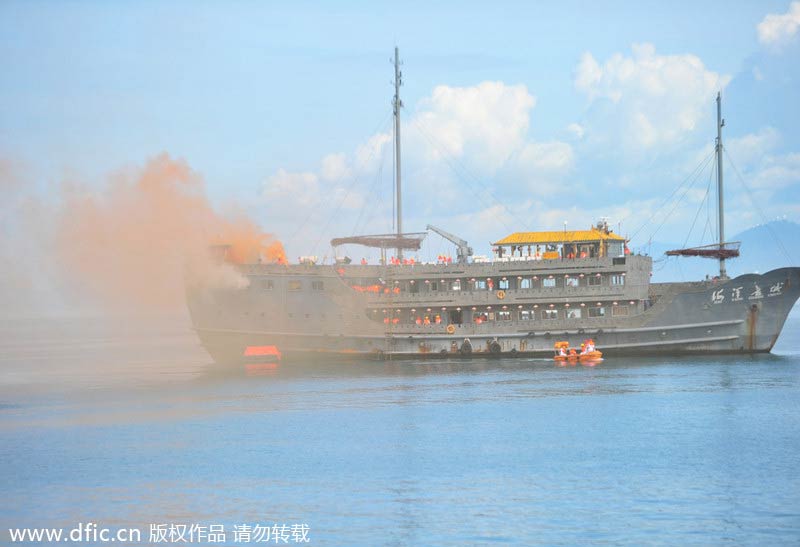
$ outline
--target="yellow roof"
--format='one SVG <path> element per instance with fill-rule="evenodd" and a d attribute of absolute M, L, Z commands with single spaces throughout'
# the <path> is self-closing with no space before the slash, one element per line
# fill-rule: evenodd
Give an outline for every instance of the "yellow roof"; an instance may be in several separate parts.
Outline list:
<path fill-rule="evenodd" d="M 595 242 L 608 240 L 623 241 L 626 239 L 612 232 L 607 233 L 594 228 L 589 230 L 557 231 L 531 232 L 516 232 L 492 244 L 495 245 L 515 245 L 569 243 Z"/>

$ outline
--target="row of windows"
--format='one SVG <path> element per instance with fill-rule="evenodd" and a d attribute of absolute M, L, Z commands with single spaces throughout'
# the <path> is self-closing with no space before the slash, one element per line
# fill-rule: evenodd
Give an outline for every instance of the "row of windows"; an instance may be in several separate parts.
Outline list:
<path fill-rule="evenodd" d="M 601 318 L 606 316 L 606 307 L 593 307 L 584 309 L 579 308 L 563 309 L 565 310 L 549 309 L 541 310 L 539 317 L 544 320 L 569 319 L 579 319 L 583 317 L 585 312 L 589 318 Z M 473 321 L 479 323 L 487 321 L 510 321 L 515 318 L 512 311 L 499 311 L 473 314 Z M 519 310 L 516 314 L 516 319 L 520 321 L 531 321 L 537 319 L 537 310 Z M 629 309 L 627 305 L 612 306 L 611 311 L 612 316 L 629 316 Z"/>
<path fill-rule="evenodd" d="M 478 324 L 486 322 L 511 321 L 516 320 L 521 321 L 570 319 L 581 319 L 584 315 L 590 318 L 602 318 L 607 316 L 607 309 L 604 305 L 595 307 L 534 310 L 511 310 L 476 312 L 472 312 L 472 322 Z M 373 319 L 387 322 L 397 323 L 438 324 L 442 322 L 443 318 L 439 313 L 426 314 L 408 311 L 407 313 L 391 314 L 379 314 L 377 310 L 373 310 L 372 315 Z M 629 316 L 629 305 L 613 305 L 611 309 L 611 316 Z M 458 319 L 459 324 L 462 319 Z"/>
<path fill-rule="evenodd" d="M 500 279 L 496 285 L 492 279 L 481 279 L 469 280 L 462 283 L 461 278 L 450 281 L 434 281 L 410 283 L 405 284 L 409 292 L 419 292 L 422 285 L 427 286 L 429 291 L 447 290 L 460 291 L 464 288 L 468 290 L 508 290 L 512 287 L 509 279 Z M 594 286 L 600 286 L 603 278 L 596 275 L 591 275 L 584 279 L 577 276 L 555 277 L 547 277 L 540 280 L 531 278 L 524 278 L 518 281 L 517 285 L 519 289 L 531 289 L 539 285 L 544 288 Z M 287 290 L 292 292 L 303 291 L 303 281 L 294 279 L 287 282 Z M 625 284 L 625 274 L 612 274 L 609 278 L 611 286 L 621 286 Z M 270 279 L 262 279 L 259 286 L 264 290 L 274 290 L 274 281 Z M 317 280 L 311 282 L 311 289 L 317 291 L 324 291 L 324 281 Z"/>
<path fill-rule="evenodd" d="M 446 281 L 419 281 L 403 283 L 403 290 L 415 293 L 423 291 L 422 287 L 426 287 L 428 291 L 434 291 L 488 290 L 533 289 L 539 287 L 546 288 L 596 286 L 601 286 L 604 278 L 596 274 L 582 277 L 578 276 L 550 276 L 539 279 L 539 278 L 526 277 L 521 279 L 501 279 L 496 282 L 492 279 L 476 279 L 464 280 L 458 279 Z M 608 275 L 610 286 L 623 286 L 625 282 L 625 273 Z"/>

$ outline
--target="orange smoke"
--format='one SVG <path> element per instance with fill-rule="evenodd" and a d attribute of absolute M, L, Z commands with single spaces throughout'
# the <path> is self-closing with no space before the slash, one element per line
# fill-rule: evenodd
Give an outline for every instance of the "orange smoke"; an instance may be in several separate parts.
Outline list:
<path fill-rule="evenodd" d="M 183 306 L 185 282 L 241 285 L 247 282 L 233 268 L 212 259 L 209 250 L 211 244 L 229 245 L 228 259 L 234 262 L 285 262 L 283 246 L 270 235 L 262 232 L 255 223 L 240 214 L 231 220 L 216 213 L 205 196 L 203 179 L 184 162 L 163 154 L 149 161 L 140 172 L 113 175 L 104 191 L 89 193 L 72 190 L 66 191 L 64 205 L 59 216 L 56 234 L 56 257 L 65 268 L 75 290 L 113 305 L 168 309 Z"/>
<path fill-rule="evenodd" d="M 235 264 L 258 263 L 263 262 L 283 264 L 287 263 L 282 243 L 274 239 L 271 235 L 263 233 L 252 221 L 246 218 L 239 218 L 221 227 L 221 233 L 213 239 L 213 244 L 225 247 L 224 259 Z"/>

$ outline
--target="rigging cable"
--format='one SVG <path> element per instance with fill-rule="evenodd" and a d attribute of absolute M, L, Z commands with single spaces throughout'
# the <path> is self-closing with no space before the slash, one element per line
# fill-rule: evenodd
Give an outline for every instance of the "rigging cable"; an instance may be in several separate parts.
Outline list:
<path fill-rule="evenodd" d="M 681 203 L 688 193 L 693 187 L 698 178 L 696 175 L 694 178 L 681 195 L 675 203 L 672 208 L 667 214 L 656 229 L 650 235 L 650 239 L 652 239 L 664 225 L 674 212 Z"/>
<path fill-rule="evenodd" d="M 698 174 L 704 170 L 707 164 L 714 156 L 713 150 L 709 155 L 704 158 L 681 182 L 673 191 L 658 207 L 648 219 L 634 231 L 629 240 L 633 240 L 641 231 L 643 229 L 651 223 L 659 212 L 668 204 L 687 182 L 696 178 Z M 623 221 L 628 219 L 626 217 Z"/>
<path fill-rule="evenodd" d="M 305 228 L 312 217 L 317 211 L 319 205 L 324 202 L 323 198 L 328 196 L 320 193 L 317 200 L 315 201 L 308 214 L 299 224 L 287 241 L 287 246 L 293 242 L 303 228 Z M 391 114 L 386 114 L 371 134 L 374 135 L 384 128 Z M 349 195 L 349 191 L 353 188 L 354 183 L 358 181 L 359 177 L 355 176 L 347 192 Z M 374 155 L 375 151 L 373 148 L 365 163 L 368 163 Z M 326 225 L 330 224 L 332 217 L 330 217 Z M 318 244 L 319 240 L 312 248 L 313 250 Z"/>
<path fill-rule="evenodd" d="M 463 164 L 459 166 L 459 160 L 452 155 L 432 134 L 428 132 L 420 118 L 418 117 L 412 121 L 412 125 L 421 133 L 442 156 L 445 161 L 455 174 L 460 176 L 467 184 L 468 188 L 483 206 L 490 210 L 492 203 L 487 203 L 481 195 L 471 184 L 480 184 L 478 178 L 469 171 Z M 518 222 L 527 229 L 529 228 L 526 222 L 521 219 L 509 208 L 492 194 L 488 187 L 484 189 L 486 194 L 495 204 L 499 206 L 507 212 Z M 509 231 L 513 231 L 502 218 L 498 218 L 499 222 L 505 226 Z"/>
<path fill-rule="evenodd" d="M 751 191 L 744 181 L 744 179 L 730 156 L 725 149 L 723 149 L 730 164 L 733 168 L 746 192 L 752 204 L 762 219 L 767 229 L 781 251 L 789 262 L 790 265 L 795 263 L 784 246 L 782 242 L 770 225 L 770 221 L 766 217 L 762 210 L 758 205 Z"/>
<path fill-rule="evenodd" d="M 706 191 L 695 216 L 688 232 L 682 248 L 686 248 L 698 218 L 705 205 L 709 195 L 711 186 L 711 181 L 713 174 L 714 170 L 712 166 L 710 173 Z M 701 239 L 701 246 L 702 244 L 702 237 Z"/>
<path fill-rule="evenodd" d="M 344 203 L 349 196 L 351 192 L 360 179 L 360 175 L 356 175 L 348 187 L 329 217 L 322 229 L 319 233 L 319 237 L 312 247 L 315 252 L 334 218 L 336 218 Z M 375 154 L 375 149 L 373 148 L 364 163 L 367 164 L 371 161 Z"/>
<path fill-rule="evenodd" d="M 380 190 L 381 186 L 379 182 L 382 177 L 386 153 L 380 153 L 380 162 L 371 188 L 366 197 L 352 230 L 351 235 L 357 235 L 359 231 L 363 231 L 372 219 L 375 213 L 380 208 L 375 205 L 383 202 L 380 196 Z M 364 213 L 369 210 L 370 214 L 364 219 Z M 363 218 L 364 222 L 361 228 L 359 227 Z"/>

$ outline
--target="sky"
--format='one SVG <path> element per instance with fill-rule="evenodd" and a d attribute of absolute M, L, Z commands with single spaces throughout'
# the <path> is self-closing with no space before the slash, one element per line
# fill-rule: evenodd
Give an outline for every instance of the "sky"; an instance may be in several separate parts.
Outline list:
<path fill-rule="evenodd" d="M 29 192 L 56 202 L 63 184 L 79 184 L 102 194 L 110 175 L 122 169 L 142 169 L 161 154 L 186 162 L 204 182 L 208 197 L 217 210 L 242 210 L 285 244 L 290 261 L 302 255 L 331 256 L 330 238 L 393 231 L 391 106 L 393 69 L 389 60 L 398 45 L 403 63 L 402 154 L 404 229 L 421 232 L 430 223 L 469 240 L 479 254 L 488 254 L 491 242 L 521 230 L 584 229 L 603 216 L 638 249 L 652 241 L 699 244 L 715 241 L 715 197 L 710 158 L 716 135 L 716 93 L 721 90 L 724 116 L 726 233 L 731 234 L 775 218 L 800 221 L 800 1 L 640 2 L 278 2 L 192 2 L 4 1 L 0 6 L 0 165 L 17 173 Z M 455 251 L 438 236 L 429 236 L 421 259 Z M 347 253 L 373 257 L 367 250 L 352 247 Z"/>

